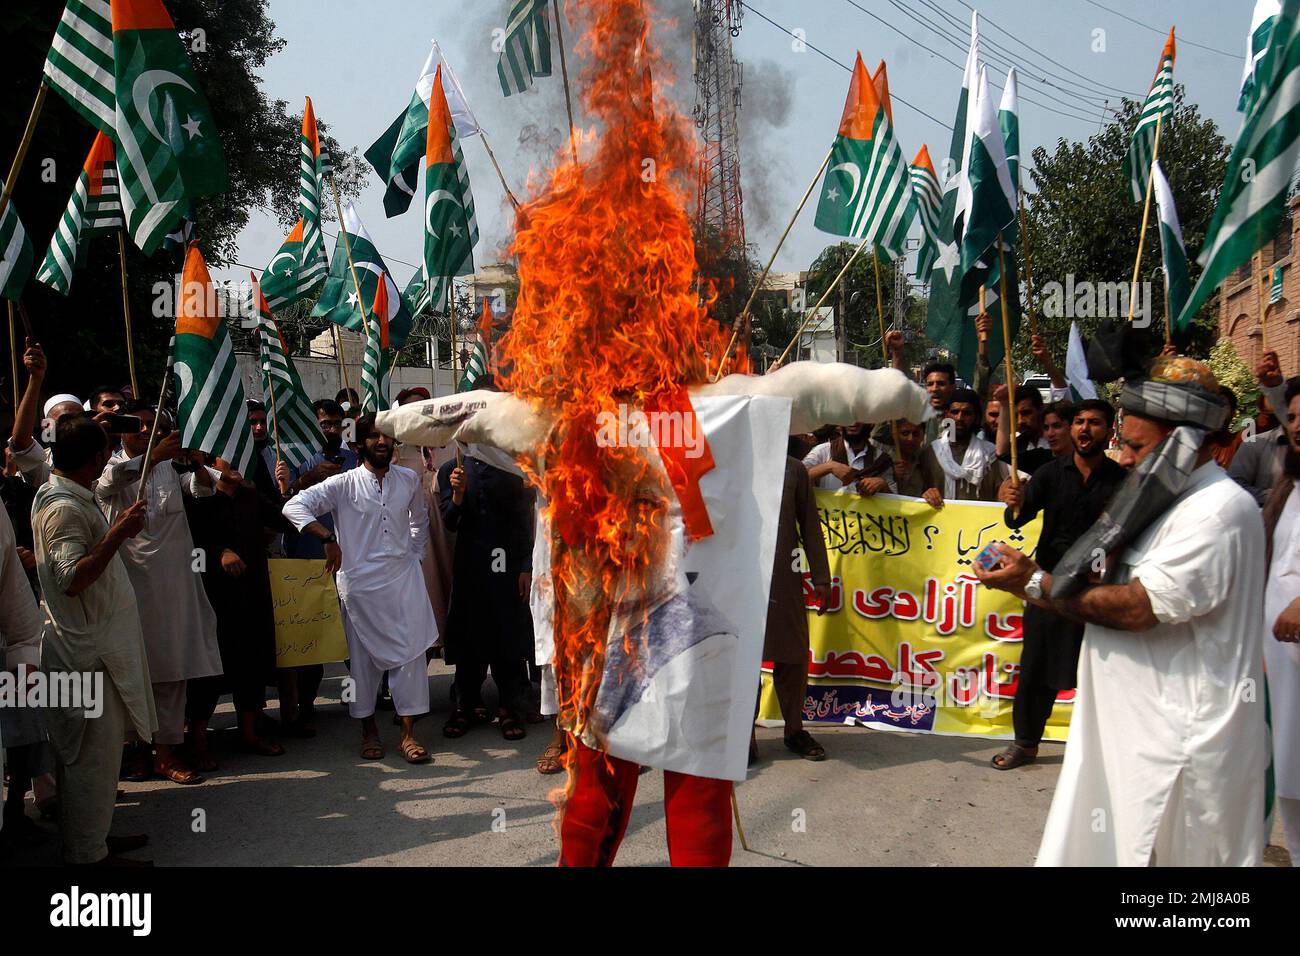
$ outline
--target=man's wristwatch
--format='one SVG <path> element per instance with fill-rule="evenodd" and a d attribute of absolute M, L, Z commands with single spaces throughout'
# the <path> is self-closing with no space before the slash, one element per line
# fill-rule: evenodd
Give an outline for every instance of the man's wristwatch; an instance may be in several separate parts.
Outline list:
<path fill-rule="evenodd" d="M 1031 576 L 1025 585 L 1024 590 L 1027 597 L 1036 600 L 1041 598 L 1043 593 L 1041 583 L 1046 571 L 1041 569 L 1037 569 Z"/>
<path fill-rule="evenodd" d="M 335 533 L 331 532 L 328 536 L 322 539 L 323 544 L 333 544 L 337 543 L 337 537 Z"/>

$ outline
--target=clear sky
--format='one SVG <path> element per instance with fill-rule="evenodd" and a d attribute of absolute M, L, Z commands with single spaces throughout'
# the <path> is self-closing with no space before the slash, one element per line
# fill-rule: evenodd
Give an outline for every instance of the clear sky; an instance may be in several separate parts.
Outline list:
<path fill-rule="evenodd" d="M 897 134 L 909 159 L 927 142 L 937 167 L 947 155 L 968 38 L 970 11 L 964 0 L 751 0 L 733 49 L 743 65 L 741 160 L 748 238 L 764 262 L 835 133 L 850 74 L 811 47 L 849 66 L 858 49 L 871 69 L 881 57 L 887 61 Z M 504 23 L 510 0 L 271 0 L 270 13 L 287 45 L 262 70 L 263 90 L 300 108 L 303 96 L 311 94 L 317 114 L 341 143 L 364 151 L 407 104 L 433 36 L 439 40 L 517 195 L 565 143 L 563 94 L 559 75 L 538 81 L 537 93 L 503 98 L 496 77 L 491 31 Z M 1178 27 L 1176 80 L 1231 141 L 1240 125 L 1235 105 L 1254 0 L 989 0 L 972 4 L 980 9 L 982 52 L 999 87 L 1005 61 L 1015 64 L 1020 74 L 1022 163 L 1035 145 L 1053 145 L 1058 138 L 1083 139 L 1098 130 L 1107 101 L 1145 95 L 1170 24 Z M 401 286 L 421 258 L 422 232 L 417 203 L 401 217 L 384 218 L 382 186 L 373 171 L 356 208 Z M 508 204 L 480 142 L 464 142 L 482 235 L 475 264 L 499 260 L 509 239 Z M 688 114 L 695 95 L 690 73 L 691 0 L 652 0 L 663 21 L 656 36 L 678 73 L 673 89 Z M 803 269 L 833 239 L 812 226 L 814 196 L 777 259 L 777 270 Z M 260 269 L 270 260 L 284 235 L 271 215 L 256 213 L 240 238 L 239 261 Z M 810 46 L 799 52 L 790 36 L 759 14 L 790 30 L 802 30 Z M 572 76 L 574 35 L 565 34 Z M 297 153 L 297 143 L 264 144 Z"/>

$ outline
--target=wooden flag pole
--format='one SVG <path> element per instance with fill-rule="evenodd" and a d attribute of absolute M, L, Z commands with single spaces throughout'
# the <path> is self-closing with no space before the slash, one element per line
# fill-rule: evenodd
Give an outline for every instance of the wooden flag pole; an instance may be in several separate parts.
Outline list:
<path fill-rule="evenodd" d="M 456 294 L 454 276 L 448 279 L 448 293 L 449 325 L 453 378 L 453 395 L 459 391 L 459 364 L 456 337 L 456 326 L 457 322 L 455 298 Z M 463 467 L 463 459 L 460 445 L 458 441 L 455 450 L 457 467 Z"/>
<path fill-rule="evenodd" d="M 140 393 L 137 380 L 133 343 L 132 324 L 128 288 L 128 278 L 127 274 L 125 232 L 124 228 L 118 228 L 118 239 L 121 288 L 130 382 L 133 394 L 138 397 Z"/>
<path fill-rule="evenodd" d="M 1017 196 L 1022 252 L 1022 256 L 1025 266 L 1026 282 L 1031 330 L 1031 335 L 1035 336 L 1039 335 L 1039 330 L 1035 306 L 1032 262 L 1026 217 L 1023 202 L 1023 192 L 1019 191 Z"/>
<path fill-rule="evenodd" d="M 575 166 L 578 162 L 578 155 L 576 142 L 575 127 L 571 99 L 570 84 L 567 69 L 567 64 L 562 27 L 563 14 L 559 0 L 554 0 L 557 43 L 559 49 L 565 98 L 569 125 L 569 135 L 572 155 Z"/>
<path fill-rule="evenodd" d="M 338 324 L 330 322 L 336 351 L 336 356 L 340 372 L 342 386 L 344 390 L 350 392 L 351 388 L 344 359 Z"/>
<path fill-rule="evenodd" d="M 805 318 L 797 330 L 795 335 L 776 361 L 781 364 L 799 340 L 804 330 L 823 303 L 835 289 L 852 264 L 871 239 L 867 238 L 862 240 L 853 253 L 847 260 L 841 270 L 820 297 L 815 306 L 806 312 Z"/>
<path fill-rule="evenodd" d="M 737 340 L 743 321 L 750 313 L 750 309 L 757 293 L 762 287 L 784 242 L 827 166 L 833 152 L 833 147 L 828 152 L 808 186 L 795 211 L 780 237 L 759 279 L 753 287 L 744 307 L 735 322 L 732 336 L 720 359 L 718 368 L 712 379 L 715 383 L 720 379 L 727 359 Z"/>
<path fill-rule="evenodd" d="M 1018 429 L 1016 413 L 1016 390 L 1012 357 L 1012 343 L 1009 326 L 1004 252 L 1002 248 L 1002 240 L 1000 232 L 998 238 L 999 272 L 999 289 L 1004 347 L 1005 372 L 1008 390 L 1008 403 L 1011 467 L 1012 471 L 1011 478 L 1013 486 L 1019 486 L 1018 454 L 1017 441 Z M 1018 509 L 1014 509 L 1013 516 L 1018 517 Z"/>
<path fill-rule="evenodd" d="M 269 357 L 265 357 L 268 388 L 270 396 L 272 425 L 276 456 L 276 464 L 277 472 L 282 460 L 281 445 L 278 427 L 278 416 L 277 401 L 275 396 L 273 374 L 270 366 Z"/>
<path fill-rule="evenodd" d="M 505 178 L 502 170 L 498 162 L 487 138 L 485 131 L 480 126 L 479 133 L 480 137 L 490 160 L 497 174 L 503 188 L 514 209 L 518 209 L 520 205 L 518 200 L 510 188 Z"/>
<path fill-rule="evenodd" d="M 140 483 L 137 492 L 136 503 L 143 501 L 146 493 L 147 481 L 152 470 L 150 461 L 152 453 L 156 443 L 160 422 L 164 414 L 164 410 L 172 375 L 174 356 L 174 352 L 170 352 L 158 401 L 155 411 L 155 421 L 146 448 L 141 468 Z"/>
<path fill-rule="evenodd" d="M 741 844 L 743 850 L 748 852 L 750 849 L 741 823 L 734 782 L 731 789 L 731 804 L 733 812 L 733 817 Z"/>
<path fill-rule="evenodd" d="M 980 316 L 986 313 L 986 288 L 982 285 L 978 291 L 978 303 Z M 988 337 L 986 332 L 976 330 L 978 339 L 981 344 L 986 343 Z"/>
<path fill-rule="evenodd" d="M 1142 222 L 1139 235 L 1139 244 L 1130 286 L 1128 322 L 1132 323 L 1137 299 L 1137 288 L 1140 267 L 1149 217 L 1155 165 L 1157 161 L 1162 125 L 1163 114 L 1157 114 L 1157 121 L 1153 149 L 1153 154 L 1146 187 Z"/>
<path fill-rule="evenodd" d="M 1258 321 L 1260 333 L 1261 349 L 1261 355 L 1268 351 L 1265 322 L 1266 305 L 1265 300 L 1265 292 L 1267 288 L 1267 281 L 1264 277 L 1262 255 L 1262 249 L 1255 253 L 1256 262 L 1255 271 L 1257 278 L 1256 284 L 1258 291 L 1259 306 L 1258 311 L 1259 316 Z"/>
<path fill-rule="evenodd" d="M 878 247 L 873 244 L 873 261 L 876 299 L 881 338 L 882 353 L 885 367 L 889 366 L 890 359 L 888 345 L 886 341 L 887 331 L 883 308 L 883 299 L 881 285 L 881 276 L 879 266 Z M 901 455 L 896 418 L 890 422 L 895 452 Z M 847 329 L 846 317 L 841 316 L 842 327 Z"/>
<path fill-rule="evenodd" d="M 1171 317 L 1169 310 L 1169 280 L 1167 272 L 1162 267 L 1164 291 L 1165 333 L 1165 343 L 1167 347 L 1173 344 L 1172 338 Z"/>
<path fill-rule="evenodd" d="M 15 415 L 20 401 L 19 384 L 19 362 L 17 348 L 15 314 L 15 307 L 12 300 L 8 300 L 8 325 L 12 372 L 13 406 Z"/>
<path fill-rule="evenodd" d="M 33 136 L 36 123 L 42 109 L 48 88 L 43 79 L 40 84 L 22 137 L 16 154 L 0 192 L 0 216 L 2 216 L 9 204 L 16 180 L 21 169 Z"/>

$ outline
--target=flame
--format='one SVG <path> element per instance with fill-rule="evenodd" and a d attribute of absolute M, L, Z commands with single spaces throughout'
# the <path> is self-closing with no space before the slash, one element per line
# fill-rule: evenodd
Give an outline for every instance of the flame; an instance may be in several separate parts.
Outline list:
<path fill-rule="evenodd" d="M 520 291 L 510 330 L 500 344 L 502 387 L 559 417 L 540 454 L 545 467 L 531 478 L 545 495 L 552 534 L 552 581 L 555 597 L 555 674 L 559 695 L 559 725 L 591 741 L 590 714 L 600 682 L 608 634 L 625 634 L 662 591 L 673 493 L 658 462 L 643 449 L 601 445 L 596 438 L 601 416 L 658 402 L 679 386 L 706 382 L 710 355 L 720 356 L 727 337 L 708 313 L 715 291 L 699 279 L 688 203 L 697 163 L 693 126 L 654 89 L 670 72 L 650 42 L 651 28 L 641 0 L 580 0 L 567 6 L 584 31 L 574 51 L 586 61 L 579 81 L 581 103 L 594 128 L 580 131 L 581 155 L 576 165 L 565 145 L 538 196 L 519 209 L 511 252 L 518 257 Z"/>

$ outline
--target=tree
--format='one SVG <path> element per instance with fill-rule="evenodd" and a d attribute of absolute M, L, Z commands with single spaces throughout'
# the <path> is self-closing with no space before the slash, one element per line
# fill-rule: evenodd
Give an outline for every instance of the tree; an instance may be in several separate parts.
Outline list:
<path fill-rule="evenodd" d="M 1141 106 L 1136 101 L 1124 100 L 1116 117 L 1085 143 L 1060 139 L 1051 155 L 1044 147 L 1035 148 L 1031 176 L 1037 192 L 1027 195 L 1033 274 L 1039 304 L 1047 283 L 1087 282 L 1128 284 L 1131 280 L 1143 208 L 1133 201 L 1122 165 Z M 1173 191 L 1194 283 L 1201 269 L 1193 261 L 1204 240 L 1222 182 L 1229 146 L 1213 121 L 1202 118 L 1196 106 L 1185 102 L 1183 86 L 1176 86 L 1174 117 L 1162 126 L 1158 158 Z M 1158 340 L 1163 334 L 1164 294 L 1158 221 L 1153 198 L 1139 278 L 1151 282 L 1152 327 Z M 1186 335 L 1175 334 L 1176 344 L 1187 354 L 1205 356 L 1218 337 L 1216 299 L 1199 311 Z M 1068 341 L 1069 317 L 1040 315 L 1039 324 L 1061 366 Z M 1103 319 L 1095 317 L 1077 319 L 1084 337 L 1092 333 Z M 1027 350 L 1028 334 L 1023 332 L 1015 356 L 1022 361 Z"/>
<path fill-rule="evenodd" d="M 842 315 L 846 360 L 853 361 L 855 350 L 858 363 L 867 367 L 879 367 L 884 364 L 876 292 L 876 268 L 873 264 L 870 249 L 864 249 L 852 263 L 837 289 L 824 304 Z M 823 293 L 853 255 L 857 242 L 845 241 L 825 248 L 809 267 L 805 299 L 807 308 L 815 307 Z M 896 270 L 904 267 L 902 260 L 890 263 L 882 254 L 879 265 L 881 303 L 883 307 L 886 327 L 892 326 L 895 303 L 894 288 Z"/>
<path fill-rule="evenodd" d="M 220 130 L 230 176 L 230 191 L 198 201 L 196 213 L 203 253 L 211 266 L 228 265 L 237 258 L 236 239 L 254 208 L 270 209 L 288 229 L 296 217 L 301 113 L 291 114 L 287 103 L 267 99 L 257 74 L 268 58 L 284 46 L 267 11 L 267 0 L 169 0 L 167 7 L 187 45 L 196 72 Z M 100 384 L 128 382 L 117 243 L 108 237 L 89 242 L 67 298 L 32 279 L 23 298 L 50 361 L 47 389 L 81 394 Z M 55 93 L 48 94 L 22 171 L 14 187 L 13 199 L 35 248 L 38 265 L 58 224 L 96 132 Z M 21 137 L 63 3 L 19 4 L 6 11 L 0 34 L 6 55 L 0 67 L 0 152 L 6 169 Z M 143 394 L 157 394 L 174 320 L 170 299 L 156 294 L 156 284 L 172 282 L 180 264 L 174 256 L 162 251 L 147 259 L 128 241 L 127 262 L 137 372 Z M 354 148 L 344 151 L 321 122 L 322 143 L 339 171 L 339 187 L 345 198 L 357 195 L 362 171 Z M 322 213 L 329 217 L 333 201 L 326 201 Z M 248 263 L 259 271 L 266 263 Z"/>

